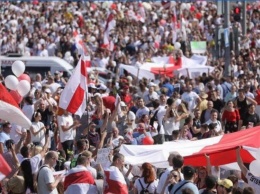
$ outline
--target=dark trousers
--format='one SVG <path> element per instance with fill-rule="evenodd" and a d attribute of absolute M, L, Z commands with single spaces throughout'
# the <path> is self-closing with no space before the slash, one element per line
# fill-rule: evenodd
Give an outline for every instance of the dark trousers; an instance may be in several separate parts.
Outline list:
<path fill-rule="evenodd" d="M 72 151 L 73 149 L 73 142 L 75 141 L 71 140 L 66 140 L 68 141 L 62 142 L 63 151 L 64 149 L 66 156 L 66 161 L 68 161 L 70 157 L 70 155 L 68 151 Z"/>
<path fill-rule="evenodd" d="M 159 134 L 153 137 L 154 141 L 154 144 L 163 144 L 165 140 L 164 137 L 164 135 L 163 134 Z"/>

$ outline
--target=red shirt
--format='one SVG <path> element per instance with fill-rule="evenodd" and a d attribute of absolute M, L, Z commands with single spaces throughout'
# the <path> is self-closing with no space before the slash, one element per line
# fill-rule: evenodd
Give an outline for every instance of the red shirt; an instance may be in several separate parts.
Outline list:
<path fill-rule="evenodd" d="M 255 99 L 258 105 L 260 105 L 260 90 L 256 90 L 257 95 L 256 95 Z"/>
<path fill-rule="evenodd" d="M 235 111 L 231 111 L 233 112 L 226 110 L 224 111 L 222 117 L 222 121 L 232 122 L 236 122 L 236 121 L 240 120 L 240 116 L 238 111 L 236 108 Z"/>

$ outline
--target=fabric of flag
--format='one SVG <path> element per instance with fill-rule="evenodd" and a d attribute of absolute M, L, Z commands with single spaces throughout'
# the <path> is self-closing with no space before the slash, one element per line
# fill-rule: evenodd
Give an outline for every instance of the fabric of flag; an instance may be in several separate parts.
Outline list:
<path fill-rule="evenodd" d="M 86 168 L 86 167 L 78 165 L 70 170 L 68 172 L 65 178 L 64 182 L 64 186 L 65 194 L 76 194 L 74 193 L 81 194 L 97 194 L 97 188 L 96 188 L 94 179 L 91 174 Z"/>
<path fill-rule="evenodd" d="M 30 128 L 31 125 L 31 121 L 27 118 L 19 107 L 17 103 L 10 94 L 5 87 L 0 82 L 0 119 L 3 120 L 8 121 L 15 124 L 25 128 Z"/>
<path fill-rule="evenodd" d="M 0 153 L 0 181 L 2 181 L 7 175 L 8 177 L 8 175 L 12 170 L 6 161 Z"/>
<path fill-rule="evenodd" d="M 110 41 L 111 41 L 109 37 L 110 33 L 111 30 L 115 28 L 116 24 L 116 21 L 114 19 L 114 14 L 111 12 L 108 16 L 106 22 L 104 30 L 103 41 L 103 46 L 101 47 L 105 48 L 109 48 L 110 46 Z"/>
<path fill-rule="evenodd" d="M 120 170 L 116 167 L 114 166 L 110 166 L 110 167 L 104 170 L 105 175 L 104 186 L 104 194 L 128 194 L 128 190 L 127 185 L 125 181 L 124 177 Z"/>
<path fill-rule="evenodd" d="M 75 40 L 76 47 L 78 51 L 78 54 L 83 55 L 88 55 L 88 50 L 81 37 L 76 30 L 73 32 L 73 36 Z"/>
<path fill-rule="evenodd" d="M 238 146 L 243 146 L 243 150 L 241 150 L 241 155 L 244 162 L 248 163 L 252 162 L 255 158 L 255 153 L 260 147 L 260 127 L 255 127 L 253 128 L 244 130 L 234 133 L 227 134 L 210 138 L 194 141 L 185 140 L 181 140 L 170 142 L 166 142 L 161 145 L 142 146 L 128 145 L 122 145 L 122 146 L 119 152 L 125 156 L 125 163 L 135 165 L 139 165 L 143 163 L 148 161 L 152 164 L 157 167 L 164 168 L 168 165 L 167 159 L 170 152 L 178 152 L 184 157 L 184 161 L 185 165 L 202 166 L 206 166 L 206 161 L 205 154 L 208 154 L 210 156 L 211 164 L 214 166 L 218 166 L 232 163 L 236 161 L 236 151 L 235 151 Z"/>
<path fill-rule="evenodd" d="M 61 96 L 59 102 L 59 107 L 73 114 L 75 114 L 81 116 L 85 112 L 86 106 L 86 102 L 87 82 L 87 68 L 84 61 L 82 56 L 78 62 L 78 63 L 73 73 L 70 78 L 61 94 Z"/>

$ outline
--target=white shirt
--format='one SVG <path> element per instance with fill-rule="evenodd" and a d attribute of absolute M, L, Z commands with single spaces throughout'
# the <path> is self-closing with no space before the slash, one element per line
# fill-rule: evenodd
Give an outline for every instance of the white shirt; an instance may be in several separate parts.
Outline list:
<path fill-rule="evenodd" d="M 170 173 L 173 169 L 173 167 L 170 167 L 166 169 L 161 176 L 158 183 L 157 192 L 159 194 L 161 193 L 162 189 L 167 178 Z M 167 194 L 169 193 L 167 188 L 169 187 L 166 187 L 164 193 Z"/>
<path fill-rule="evenodd" d="M 204 124 L 210 125 L 208 124 L 215 123 L 217 124 L 216 128 L 216 132 L 220 132 L 222 130 L 221 123 L 219 120 L 214 121 L 214 122 L 210 119 Z"/>
<path fill-rule="evenodd" d="M 63 132 L 62 127 L 63 126 L 71 126 L 73 123 L 73 119 L 71 115 L 66 116 L 64 115 L 58 117 L 58 123 L 60 134 L 60 140 L 62 143 L 68 140 L 73 140 L 75 136 L 75 133 L 73 128 L 71 128 L 67 131 Z"/>
<path fill-rule="evenodd" d="M 38 178 L 38 185 L 37 183 L 38 190 L 38 194 L 58 194 L 57 188 L 53 189 L 55 190 L 49 191 L 47 184 L 55 182 L 55 178 L 54 178 L 52 170 L 48 167 L 44 167 L 39 171 Z"/>
<path fill-rule="evenodd" d="M 159 99 L 159 96 L 154 90 L 151 95 L 149 91 L 146 91 L 144 94 L 144 100 L 145 104 L 147 104 L 151 102 L 152 100 Z"/>
<path fill-rule="evenodd" d="M 138 191 L 139 194 L 142 190 L 142 187 L 143 185 L 143 187 L 146 188 L 148 184 L 147 185 L 144 181 L 144 178 L 142 177 L 143 178 L 136 179 L 135 184 L 134 182 L 134 186 Z M 147 189 L 149 192 L 149 193 L 153 193 L 155 192 L 158 185 L 158 180 L 154 180 L 149 186 Z M 141 185 L 140 185 L 140 183 L 141 181 L 142 186 Z M 140 180 L 140 182 L 138 181 Z"/>
<path fill-rule="evenodd" d="M 191 113 L 195 108 L 197 104 L 197 99 L 199 98 L 198 94 L 194 93 L 196 92 L 190 91 L 192 92 L 186 92 L 182 94 L 181 99 L 188 104 L 188 108 Z"/>
<path fill-rule="evenodd" d="M 26 132 L 26 129 L 22 128 L 22 127 L 15 124 L 12 124 L 12 128 L 10 132 L 10 138 L 17 144 L 19 141 L 21 137 L 21 135 L 19 134 Z"/>
<path fill-rule="evenodd" d="M 150 112 L 149 108 L 145 107 L 141 108 L 139 108 L 136 113 L 136 116 L 139 120 L 142 116 L 143 115 L 149 115 L 149 110 Z"/>
<path fill-rule="evenodd" d="M 32 124 L 32 128 L 34 129 L 32 129 L 34 133 L 40 131 L 37 135 L 34 136 L 32 132 L 30 130 L 31 134 L 31 142 L 40 142 L 42 146 L 45 144 L 45 134 L 44 130 L 40 129 L 44 127 L 44 124 L 41 122 L 33 122 Z"/>
<path fill-rule="evenodd" d="M 22 109 L 22 111 L 29 120 L 31 120 L 34 112 L 34 105 L 31 105 L 25 104 Z"/>
<path fill-rule="evenodd" d="M 119 141 L 120 139 L 124 139 L 125 138 L 119 135 L 117 138 L 113 138 L 111 142 L 112 142 L 112 144 L 113 148 L 117 147 L 119 145 Z"/>
<path fill-rule="evenodd" d="M 260 177 L 257 177 L 253 175 L 250 171 L 247 171 L 246 177 L 248 181 L 248 185 L 253 188 L 256 194 L 259 194 L 260 192 Z"/>

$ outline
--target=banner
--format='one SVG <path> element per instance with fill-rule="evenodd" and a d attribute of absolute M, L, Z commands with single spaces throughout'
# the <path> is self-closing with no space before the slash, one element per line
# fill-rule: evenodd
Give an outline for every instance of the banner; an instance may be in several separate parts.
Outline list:
<path fill-rule="evenodd" d="M 101 164 L 102 167 L 105 168 L 109 167 L 111 162 L 109 160 L 110 148 L 101 148 L 103 149 L 99 149 L 97 155 L 96 163 L 99 164 Z"/>
<path fill-rule="evenodd" d="M 201 54 L 206 52 L 207 48 L 206 41 L 191 41 L 191 50 L 193 54 Z"/>

